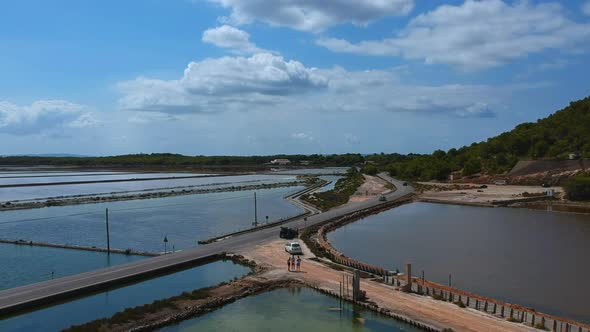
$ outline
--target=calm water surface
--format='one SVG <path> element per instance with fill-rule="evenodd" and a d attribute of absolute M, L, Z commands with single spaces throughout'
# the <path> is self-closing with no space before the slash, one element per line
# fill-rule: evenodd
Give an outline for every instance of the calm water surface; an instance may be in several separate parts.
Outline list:
<path fill-rule="evenodd" d="M 28 187 L 6 188 L 0 188 L 0 202 L 6 201 L 35 199 L 52 197 L 76 195 L 87 195 L 99 193 L 108 193 L 126 191 L 135 191 L 161 188 L 165 188 L 189 186 L 199 186 L 220 183 L 235 183 L 236 186 L 250 184 L 290 182 L 296 180 L 296 176 L 284 175 L 244 175 L 242 176 L 221 176 L 198 178 L 161 180 L 138 181 L 128 182 L 100 183 L 60 185 Z"/>
<path fill-rule="evenodd" d="M 4 238 L 89 246 L 106 247 L 105 216 L 105 208 L 109 208 L 109 219 L 111 247 L 115 248 L 157 252 L 172 248 L 181 249 L 196 246 L 197 241 L 239 230 L 250 228 L 254 218 L 254 206 L 253 191 L 239 191 L 138 200 L 44 208 L 40 209 L 5 211 L 0 213 L 0 237 Z M 265 221 L 265 215 L 271 221 L 296 215 L 302 212 L 302 209 L 286 201 L 283 197 L 304 187 L 294 187 L 257 190 L 259 223 Z M 164 236 L 169 240 L 165 249 Z"/>
<path fill-rule="evenodd" d="M 311 174 L 345 174 L 349 168 L 350 167 L 327 167 L 323 168 L 300 169 L 296 169 L 279 171 L 276 173 L 287 174 L 296 174 L 300 175 Z"/>
<path fill-rule="evenodd" d="M 110 316 L 129 307 L 133 307 L 150 303 L 156 300 L 179 295 L 183 292 L 210 286 L 247 274 L 250 270 L 245 267 L 228 262 L 215 262 L 209 264 L 117 289 L 83 298 L 0 321 L 0 331 L 6 332 L 11 331 L 27 332 L 34 331 L 58 331 L 74 325 L 82 324 L 93 320 Z"/>
<path fill-rule="evenodd" d="M 53 183 L 60 182 L 91 181 L 112 180 L 135 179 L 143 179 L 167 177 L 181 177 L 202 175 L 204 174 L 188 173 L 123 173 L 119 174 L 115 173 L 99 173 L 95 174 L 89 173 L 91 174 L 78 174 L 70 175 L 54 174 L 50 176 L 39 176 L 43 174 L 37 174 L 19 177 L 8 177 L 5 175 L 0 176 L 0 185 L 17 184 Z"/>
<path fill-rule="evenodd" d="M 106 255 L 106 253 L 75 250 L 6 244 L 0 244 L 0 257 L 2 257 L 0 267 L 0 290 L 48 280 L 53 277 L 57 278 L 130 262 L 145 258 L 146 257 L 140 256 L 116 254 Z"/>
<path fill-rule="evenodd" d="M 282 289 L 239 300 L 207 315 L 185 321 L 177 325 L 166 327 L 160 331 L 181 331 L 185 332 L 194 331 L 253 331 L 277 331 L 286 332 L 321 331 L 325 332 L 336 331 L 340 332 L 355 331 L 386 331 L 390 332 L 403 331 L 422 331 L 414 327 L 346 303 L 339 311 L 339 301 L 335 299 L 306 288 L 300 289 Z"/>
<path fill-rule="evenodd" d="M 343 178 L 343 176 L 337 176 L 329 175 L 327 176 L 320 176 L 319 178 L 323 179 L 330 182 L 329 184 L 319 189 L 318 191 L 321 192 L 329 191 L 334 189 L 337 181 Z"/>
<path fill-rule="evenodd" d="M 507 208 L 487 208 L 421 203 L 412 203 L 367 218 L 339 229 L 327 235 L 333 245 L 348 256 L 390 269 L 402 269 L 406 262 L 412 263 L 414 274 L 419 275 L 424 269 L 426 278 L 446 285 L 451 273 L 453 286 L 479 294 L 534 308 L 538 310 L 590 322 L 590 284 L 588 280 L 590 273 L 590 215 L 570 214 Z"/>

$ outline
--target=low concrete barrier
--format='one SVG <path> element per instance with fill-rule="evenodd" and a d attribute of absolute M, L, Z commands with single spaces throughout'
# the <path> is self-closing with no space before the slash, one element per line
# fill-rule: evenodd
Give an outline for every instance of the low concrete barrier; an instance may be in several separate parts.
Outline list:
<path fill-rule="evenodd" d="M 40 242 L 29 241 L 21 239 L 17 240 L 4 239 L 0 239 L 0 243 L 11 244 L 25 246 L 34 246 L 55 248 L 64 249 L 78 250 L 100 252 L 109 252 L 106 248 L 84 246 L 63 244 L 56 244 L 52 243 Z M 161 255 L 161 253 L 148 252 L 142 251 L 137 251 L 130 249 L 115 249 L 111 248 L 110 251 L 112 253 L 130 255 L 135 255 L 153 257 Z"/>

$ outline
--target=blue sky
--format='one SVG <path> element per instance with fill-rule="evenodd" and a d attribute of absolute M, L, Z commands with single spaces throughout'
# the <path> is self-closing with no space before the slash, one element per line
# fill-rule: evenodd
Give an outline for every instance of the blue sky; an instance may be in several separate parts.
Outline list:
<path fill-rule="evenodd" d="M 0 140 L 0 155 L 38 153 L 65 153 L 100 155 L 148 152 L 176 152 L 190 155 L 373 152 L 425 153 L 469 144 L 511 129 L 516 124 L 544 117 L 573 101 L 590 95 L 590 1 L 517 1 L 323 0 L 128 0 L 124 1 L 22 0 L 0 4 Z"/>

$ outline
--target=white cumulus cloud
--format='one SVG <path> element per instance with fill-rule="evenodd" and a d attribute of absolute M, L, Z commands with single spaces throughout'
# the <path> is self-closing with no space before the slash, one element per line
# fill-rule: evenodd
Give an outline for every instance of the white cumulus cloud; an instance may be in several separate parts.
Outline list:
<path fill-rule="evenodd" d="M 590 40 L 590 24 L 574 22 L 566 16 L 560 3 L 547 3 L 533 4 L 526 1 L 519 1 L 509 4 L 501 0 L 489 0 L 481 1 L 467 0 L 461 6 L 441 5 L 434 10 L 417 16 L 403 30 L 393 37 L 381 40 L 370 40 L 353 43 L 343 39 L 327 38 L 318 39 L 317 43 L 333 51 L 378 56 L 398 56 L 410 59 L 422 59 L 428 64 L 445 64 L 468 70 L 483 69 L 501 65 L 530 54 L 550 49 L 563 49 L 581 45 Z"/>
<path fill-rule="evenodd" d="M 120 83 L 119 88 L 124 95 L 119 104 L 123 109 L 174 113 L 189 112 L 212 112 L 245 108 L 249 105 L 275 104 L 286 96 L 308 92 L 327 85 L 325 78 L 317 74 L 315 68 L 308 68 L 298 61 L 286 60 L 281 56 L 265 53 L 258 53 L 249 57 L 225 57 L 213 59 L 208 59 L 198 62 L 191 62 L 185 70 L 182 79 L 169 81 L 145 78 L 139 78 L 135 80 Z"/>
<path fill-rule="evenodd" d="M 250 35 L 246 32 L 237 28 L 227 25 L 223 25 L 219 27 L 208 29 L 202 34 L 202 41 L 208 43 L 212 44 L 218 47 L 230 49 L 237 53 L 245 53 L 247 54 L 264 52 L 264 50 L 258 48 L 255 44 L 250 41 Z"/>
<path fill-rule="evenodd" d="M 21 106 L 5 101 L 0 101 L 0 132 L 18 135 L 38 134 L 47 130 L 59 128 L 82 128 L 92 126 L 97 123 L 91 112 L 87 106 L 82 105 L 62 100 L 40 100 L 34 102 L 28 106 Z"/>
<path fill-rule="evenodd" d="M 231 10 L 231 14 L 227 21 L 237 25 L 251 23 L 255 21 L 261 21 L 276 26 L 282 26 L 305 31 L 320 31 L 335 25 L 345 23 L 351 23 L 359 25 L 365 25 L 380 18 L 388 16 L 406 15 L 411 11 L 414 5 L 414 0 L 365 0 L 361 1 L 355 0 L 286 0 L 209 0 Z"/>
<path fill-rule="evenodd" d="M 401 112 L 443 114 L 458 117 L 490 117 L 505 98 L 516 91 L 528 87 L 505 85 L 499 87 L 484 85 L 449 84 L 439 85 L 426 85 L 406 84 L 400 79 L 400 69 L 383 70 L 351 71 L 338 67 L 323 69 L 307 67 L 299 61 L 285 60 L 282 56 L 261 53 L 246 57 L 223 57 L 190 63 L 179 80 L 162 80 L 150 78 L 143 78 L 122 82 L 118 86 L 122 95 L 119 101 L 121 109 L 142 112 L 156 112 L 169 115 L 192 114 L 229 111 L 246 112 L 250 111 L 325 112 Z M 292 139 L 309 139 L 311 135 L 302 131 L 291 134 Z"/>

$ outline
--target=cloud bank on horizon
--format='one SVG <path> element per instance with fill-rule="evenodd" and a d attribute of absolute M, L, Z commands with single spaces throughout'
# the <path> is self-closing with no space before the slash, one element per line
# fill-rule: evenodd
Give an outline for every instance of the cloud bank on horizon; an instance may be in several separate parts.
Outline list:
<path fill-rule="evenodd" d="M 187 7 L 199 11 L 194 17 L 205 25 L 201 31 L 191 31 L 186 40 L 190 50 L 157 47 L 160 41 L 149 36 L 157 27 L 133 33 L 154 43 L 156 55 L 180 53 L 187 62 L 146 61 L 143 66 L 127 72 L 123 67 L 114 76 L 98 71 L 82 78 L 64 64 L 65 71 L 54 79 L 64 81 L 64 89 L 57 92 L 42 85 L 52 85 L 47 79 L 38 81 L 41 96 L 26 92 L 0 94 L 0 136 L 11 137 L 17 144 L 2 153 L 57 152 L 88 153 L 78 141 L 104 140 L 92 154 L 169 151 L 191 154 L 324 153 L 352 151 L 363 152 L 423 152 L 467 144 L 508 129 L 522 121 L 531 121 L 548 114 L 566 102 L 589 94 L 588 83 L 578 76 L 588 70 L 587 54 L 590 37 L 590 1 L 566 4 L 550 1 L 465 0 L 445 4 L 421 3 L 410 0 L 326 1 L 292 0 L 207 0 L 181 3 L 185 10 L 171 9 L 164 4 L 152 4 L 154 11 L 165 9 L 182 19 Z M 89 94 L 81 85 L 100 86 L 106 91 L 102 97 L 88 98 Z M 10 61 L 0 60 L 0 70 L 8 69 L 5 90 L 10 91 Z M 116 57 L 122 49 L 109 44 L 100 54 Z M 40 135 L 49 141 L 45 147 L 31 145 Z M 31 33 L 20 37 L 42 40 L 34 28 Z M 109 35 L 117 45 L 118 30 Z M 121 42 L 135 43 L 122 35 Z"/>

